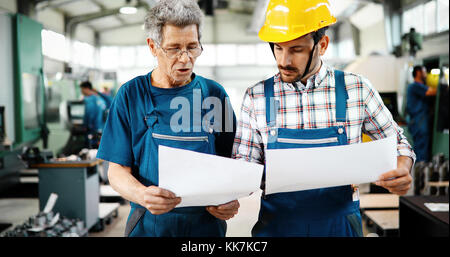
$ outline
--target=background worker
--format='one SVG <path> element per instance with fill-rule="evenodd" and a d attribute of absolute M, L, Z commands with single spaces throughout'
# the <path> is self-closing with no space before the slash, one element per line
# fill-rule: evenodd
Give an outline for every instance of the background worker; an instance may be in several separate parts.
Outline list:
<path fill-rule="evenodd" d="M 430 161 L 430 138 L 428 98 L 430 96 L 435 96 L 437 92 L 436 88 L 429 87 L 425 84 L 427 76 L 427 69 L 423 66 L 419 65 L 414 67 L 412 74 L 415 81 L 408 86 L 407 91 L 407 105 L 406 110 L 409 117 L 408 128 L 413 137 L 413 148 L 417 156 L 417 161 L 423 161 L 427 162 Z"/>
<path fill-rule="evenodd" d="M 85 81 L 80 84 L 81 92 L 84 96 L 85 114 L 83 120 L 83 124 L 87 130 L 87 140 L 89 148 L 97 148 L 100 141 L 100 137 L 104 127 L 105 123 L 105 113 L 107 110 L 107 104 L 104 98 L 93 88 L 92 84 L 88 81 Z"/>
<path fill-rule="evenodd" d="M 233 150 L 233 158 L 265 164 L 265 149 L 306 148 L 332 146 L 361 143 L 363 131 L 373 139 L 396 136 L 398 144 L 397 169 L 383 173 L 376 184 L 386 188 L 392 193 L 403 195 L 409 190 L 412 179 L 410 173 L 415 156 L 401 129 L 395 122 L 379 95 L 368 80 L 359 75 L 339 71 L 327 65 L 321 58 L 328 48 L 329 38 L 325 33 L 328 26 L 336 23 L 336 19 L 331 13 L 330 3 L 326 0 L 291 1 L 279 0 L 271 0 L 268 6 L 265 23 L 259 33 L 260 39 L 270 43 L 275 56 L 279 71 L 275 76 L 248 88 L 244 97 Z M 358 196 L 351 185 L 268 195 L 262 194 L 259 218 L 252 231 L 252 236 L 362 236 L 362 228 Z M 376 158 L 376 153 L 367 153 Z"/>

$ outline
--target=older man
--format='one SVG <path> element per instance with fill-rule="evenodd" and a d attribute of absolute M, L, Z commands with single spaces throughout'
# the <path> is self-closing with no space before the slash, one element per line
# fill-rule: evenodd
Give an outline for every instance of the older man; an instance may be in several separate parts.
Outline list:
<path fill-rule="evenodd" d="M 111 186 L 132 204 L 125 232 L 126 236 L 224 236 L 226 231 L 226 220 L 234 216 L 239 208 L 238 200 L 220 206 L 175 208 L 182 200 L 173 193 L 158 186 L 158 145 L 165 145 L 205 153 L 230 157 L 234 137 L 235 117 L 229 104 L 225 90 L 217 83 L 194 74 L 193 70 L 196 59 L 203 52 L 200 40 L 200 31 L 203 15 L 196 2 L 192 0 L 161 0 L 149 12 L 145 19 L 145 27 L 148 33 L 147 43 L 152 54 L 157 58 L 158 64 L 156 68 L 146 75 L 137 77 L 124 84 L 120 89 L 111 107 L 97 157 L 110 162 L 108 175 Z M 222 115 L 215 115 L 214 120 L 204 121 L 209 117 L 204 105 L 196 104 L 197 99 L 212 98 L 218 99 L 223 108 L 219 108 Z"/>
<path fill-rule="evenodd" d="M 367 79 L 355 74 L 342 72 L 327 65 L 321 59 L 327 50 L 329 39 L 325 32 L 327 27 L 337 22 L 332 13 L 328 0 L 289 1 L 281 0 L 271 0 L 268 6 L 265 23 L 259 33 L 259 37 L 270 44 L 274 53 L 279 70 L 278 74 L 249 88 L 244 97 L 233 153 L 234 158 L 265 164 L 265 149 L 307 148 L 333 146 L 360 143 L 363 131 L 374 139 L 396 136 L 398 143 L 398 168 L 383 174 L 376 183 L 401 196 L 407 192 L 412 181 L 410 172 L 415 156 L 401 129 L 395 122 L 376 91 Z M 262 197 L 259 219 L 252 231 L 253 236 L 362 236 L 362 228 L 358 197 L 351 185 L 268 195 Z M 376 159 L 378 153 L 366 153 Z"/>

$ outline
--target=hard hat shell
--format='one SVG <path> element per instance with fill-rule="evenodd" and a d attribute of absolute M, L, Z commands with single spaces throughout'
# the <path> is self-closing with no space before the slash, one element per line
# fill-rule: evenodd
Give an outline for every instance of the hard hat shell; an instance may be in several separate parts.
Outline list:
<path fill-rule="evenodd" d="M 337 22 L 337 20 L 332 13 L 330 4 L 328 0 L 270 0 L 266 13 L 266 17 L 265 22 L 258 35 L 261 40 L 274 43 L 291 41 L 305 35 L 331 25 Z"/>

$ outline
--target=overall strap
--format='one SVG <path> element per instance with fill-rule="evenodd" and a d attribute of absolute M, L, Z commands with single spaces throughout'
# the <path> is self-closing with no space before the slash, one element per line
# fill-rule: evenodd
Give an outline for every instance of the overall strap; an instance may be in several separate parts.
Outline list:
<path fill-rule="evenodd" d="M 335 83 L 336 105 L 336 120 L 338 123 L 341 122 L 345 122 L 346 120 L 346 108 L 348 96 L 346 89 L 345 81 L 344 76 L 344 72 L 339 70 L 335 70 Z"/>
<path fill-rule="evenodd" d="M 274 77 L 272 77 L 264 81 L 264 93 L 266 104 L 266 119 L 268 127 L 272 127 L 275 126 L 276 122 L 276 104 L 274 96 Z"/>

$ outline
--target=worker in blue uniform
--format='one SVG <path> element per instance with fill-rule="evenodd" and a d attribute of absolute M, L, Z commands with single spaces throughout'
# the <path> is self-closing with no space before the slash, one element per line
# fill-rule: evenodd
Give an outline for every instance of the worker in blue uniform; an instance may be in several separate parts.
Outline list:
<path fill-rule="evenodd" d="M 103 130 L 105 122 L 104 116 L 107 109 L 107 105 L 103 97 L 100 96 L 89 81 L 85 81 L 80 84 L 81 92 L 84 97 L 85 112 L 83 120 L 83 124 L 87 131 L 86 139 L 90 148 L 98 148 L 99 138 Z"/>
<path fill-rule="evenodd" d="M 362 142 L 362 132 L 368 134 L 374 140 L 391 136 L 397 138 L 397 168 L 382 174 L 376 184 L 383 187 L 396 194 L 403 195 L 407 193 L 412 181 L 410 173 L 415 156 L 401 129 L 395 122 L 378 94 L 368 80 L 359 75 L 334 69 L 326 64 L 321 58 L 327 50 L 329 39 L 325 32 L 328 26 L 335 24 L 337 20 L 332 14 L 329 0 L 288 1 L 284 0 L 269 0 L 265 22 L 259 33 L 260 39 L 269 43 L 274 54 L 279 71 L 275 76 L 248 88 L 244 97 L 233 150 L 233 158 L 267 165 L 266 151 L 272 149 L 307 148 L 315 148 L 318 153 L 321 147 L 338 146 Z M 252 229 L 252 236 L 351 237 L 362 236 L 362 227 L 357 186 L 347 185 L 299 191 L 278 193 L 266 195 L 264 177 L 272 171 L 265 169 L 262 186 L 263 191 L 258 221 Z M 304 167 L 299 164 L 299 172 L 307 172 Z M 366 153 L 376 159 L 378 153 Z M 342 171 L 336 170 L 336 177 Z"/>
<path fill-rule="evenodd" d="M 408 116 L 408 129 L 413 138 L 413 148 L 417 156 L 417 161 L 423 161 L 427 162 L 430 161 L 430 138 L 428 98 L 430 96 L 435 96 L 437 92 L 436 88 L 429 87 L 425 84 L 427 76 L 427 71 L 425 67 L 420 65 L 418 65 L 413 68 L 412 74 L 415 81 L 408 86 L 407 91 L 407 105 L 406 109 Z"/>
<path fill-rule="evenodd" d="M 240 204 L 237 200 L 217 206 L 183 207 L 175 207 L 182 201 L 174 193 L 158 186 L 158 145 L 164 145 L 204 153 L 230 157 L 234 138 L 235 124 L 235 117 L 224 88 L 216 82 L 193 73 L 194 63 L 203 50 L 200 41 L 200 29 L 203 15 L 195 0 L 161 0 L 150 10 L 145 19 L 145 27 L 148 34 L 147 43 L 151 52 L 157 59 L 158 66 L 146 75 L 136 77 L 121 86 L 113 101 L 102 138 L 97 157 L 109 161 L 108 179 L 112 187 L 132 204 L 125 231 L 125 236 L 178 237 L 206 236 L 223 237 L 226 232 L 226 221 L 236 215 Z M 215 105 L 206 104 L 208 99 L 216 99 L 220 108 Z"/>

